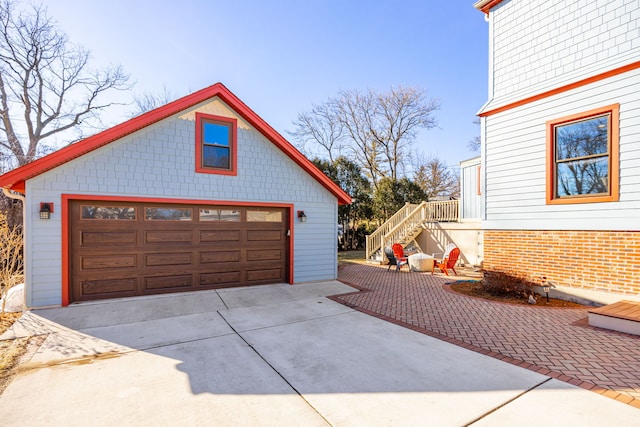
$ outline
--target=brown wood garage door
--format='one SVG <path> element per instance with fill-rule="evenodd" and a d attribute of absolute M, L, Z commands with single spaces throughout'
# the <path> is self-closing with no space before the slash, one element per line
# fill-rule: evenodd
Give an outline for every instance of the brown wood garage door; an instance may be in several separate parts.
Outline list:
<path fill-rule="evenodd" d="M 71 301 L 80 301 L 250 285 L 288 282 L 288 208 L 274 208 L 144 203 L 91 201 L 70 201 L 69 208 Z"/>

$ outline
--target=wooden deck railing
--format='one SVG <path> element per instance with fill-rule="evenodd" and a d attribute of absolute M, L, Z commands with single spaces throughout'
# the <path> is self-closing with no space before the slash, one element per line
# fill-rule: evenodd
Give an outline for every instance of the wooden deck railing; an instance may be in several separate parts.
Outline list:
<path fill-rule="evenodd" d="M 366 236 L 366 259 L 368 259 L 377 251 L 382 247 L 382 237 L 389 232 L 389 231 L 405 221 L 405 220 L 419 205 L 407 203 L 391 217 L 386 221 L 375 231 L 371 234 Z"/>
<path fill-rule="evenodd" d="M 427 222 L 457 222 L 459 219 L 459 200 L 452 200 L 450 201 L 439 201 L 427 203 L 427 213 L 425 218 Z"/>
<path fill-rule="evenodd" d="M 386 246 L 390 246 L 392 243 L 400 241 L 405 236 L 414 228 L 429 222 L 455 222 L 459 220 L 459 205 L 457 200 L 452 201 L 434 202 L 423 202 L 419 205 L 411 204 L 407 204 L 395 214 L 373 233 L 370 235 L 366 236 L 366 259 L 370 259 L 377 251 Z"/>

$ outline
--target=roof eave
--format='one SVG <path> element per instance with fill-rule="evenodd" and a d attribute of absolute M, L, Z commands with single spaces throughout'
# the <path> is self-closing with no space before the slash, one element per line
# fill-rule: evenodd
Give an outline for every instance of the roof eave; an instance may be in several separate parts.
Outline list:
<path fill-rule="evenodd" d="M 485 14 L 489 14 L 490 10 L 494 7 L 496 6 L 504 0 L 479 0 L 472 6 L 475 8 L 485 13 Z"/>
<path fill-rule="evenodd" d="M 144 128 L 193 106 L 210 98 L 217 97 L 221 99 L 259 131 L 336 197 L 340 205 L 351 204 L 351 197 L 331 180 L 284 138 L 230 91 L 221 82 L 208 87 L 133 118 L 127 121 L 61 149 L 0 176 L 0 187 L 24 193 L 27 180 L 32 178 L 121 138 Z"/>

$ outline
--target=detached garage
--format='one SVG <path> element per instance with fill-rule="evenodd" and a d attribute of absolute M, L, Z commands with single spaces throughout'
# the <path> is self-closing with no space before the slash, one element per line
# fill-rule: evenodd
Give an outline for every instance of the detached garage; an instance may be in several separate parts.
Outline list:
<path fill-rule="evenodd" d="M 0 184 L 7 195 L 24 200 L 25 222 L 25 304 L 29 307 L 60 305 L 93 300 L 277 283 L 294 283 L 335 279 L 337 275 L 337 205 L 350 203 L 350 198 L 280 135 L 221 84 L 218 83 L 79 142 L 1 176 Z"/>

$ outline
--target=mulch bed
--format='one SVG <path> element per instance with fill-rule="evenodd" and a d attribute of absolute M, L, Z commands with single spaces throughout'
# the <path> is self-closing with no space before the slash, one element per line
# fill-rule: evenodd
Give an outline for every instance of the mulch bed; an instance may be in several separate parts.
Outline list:
<path fill-rule="evenodd" d="M 461 280 L 449 284 L 449 287 L 452 291 L 469 296 L 505 303 L 544 307 L 553 307 L 574 308 L 585 307 L 584 305 L 569 301 L 559 299 L 549 298 L 548 303 L 545 296 L 539 295 L 535 295 L 536 300 L 536 304 L 529 304 L 528 299 L 507 295 L 496 295 L 491 293 L 485 289 L 483 281 L 467 281 Z"/>

